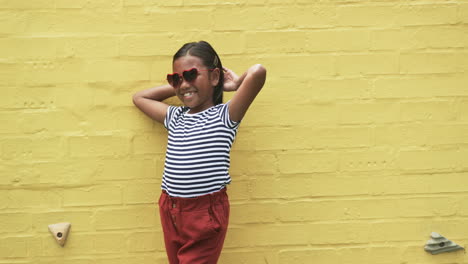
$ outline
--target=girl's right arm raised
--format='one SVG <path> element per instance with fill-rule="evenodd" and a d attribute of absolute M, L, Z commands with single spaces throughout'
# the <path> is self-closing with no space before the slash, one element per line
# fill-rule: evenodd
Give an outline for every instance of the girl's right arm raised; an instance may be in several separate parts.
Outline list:
<path fill-rule="evenodd" d="M 139 108 L 141 111 L 154 120 L 159 122 L 163 124 L 166 114 L 169 105 L 163 102 L 166 99 L 171 97 L 175 95 L 174 88 L 169 85 L 164 85 L 140 91 L 133 95 L 133 102 L 137 108 Z"/>

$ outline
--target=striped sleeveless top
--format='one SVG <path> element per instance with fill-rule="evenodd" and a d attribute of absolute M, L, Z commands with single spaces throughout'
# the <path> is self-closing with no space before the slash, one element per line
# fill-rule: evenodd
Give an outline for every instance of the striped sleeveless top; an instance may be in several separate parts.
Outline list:
<path fill-rule="evenodd" d="M 162 184 L 162 189 L 166 191 L 170 196 L 179 197 L 195 197 L 218 191 L 222 189 L 232 181 L 229 174 L 230 160 L 230 151 L 240 123 L 231 121 L 229 115 L 229 103 L 216 105 L 199 113 L 189 114 L 189 107 L 181 107 L 169 106 L 164 122 L 164 125 L 168 131 L 168 140 Z"/>

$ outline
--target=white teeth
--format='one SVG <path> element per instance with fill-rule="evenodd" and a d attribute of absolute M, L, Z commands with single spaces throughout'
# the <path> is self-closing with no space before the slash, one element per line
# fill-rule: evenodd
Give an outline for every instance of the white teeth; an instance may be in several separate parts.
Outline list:
<path fill-rule="evenodd" d="M 193 95 L 193 92 L 188 92 L 184 94 L 183 95 L 187 97 Z"/>

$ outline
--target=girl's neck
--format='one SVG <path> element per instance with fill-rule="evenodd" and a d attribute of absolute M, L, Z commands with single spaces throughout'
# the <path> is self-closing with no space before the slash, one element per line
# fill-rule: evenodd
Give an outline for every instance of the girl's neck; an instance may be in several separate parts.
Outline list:
<path fill-rule="evenodd" d="M 214 106 L 214 104 L 211 104 L 202 108 L 189 108 L 188 114 L 195 114 L 203 112 L 210 108 Z"/>

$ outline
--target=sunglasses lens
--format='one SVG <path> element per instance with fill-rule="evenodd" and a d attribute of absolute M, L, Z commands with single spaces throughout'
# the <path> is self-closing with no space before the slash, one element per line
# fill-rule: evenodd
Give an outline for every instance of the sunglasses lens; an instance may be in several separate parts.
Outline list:
<path fill-rule="evenodd" d="M 191 82 L 195 80 L 198 75 L 198 72 L 196 68 L 193 68 L 193 69 L 186 71 L 183 72 L 183 76 L 186 81 Z"/>
<path fill-rule="evenodd" d="M 173 79 L 171 74 L 167 74 L 167 78 L 166 78 L 168 82 L 172 87 L 173 84 Z"/>
<path fill-rule="evenodd" d="M 180 76 L 177 74 L 168 74 L 167 77 L 168 82 L 171 86 L 176 87 L 178 87 L 180 85 L 181 81 Z"/>

